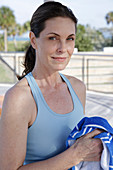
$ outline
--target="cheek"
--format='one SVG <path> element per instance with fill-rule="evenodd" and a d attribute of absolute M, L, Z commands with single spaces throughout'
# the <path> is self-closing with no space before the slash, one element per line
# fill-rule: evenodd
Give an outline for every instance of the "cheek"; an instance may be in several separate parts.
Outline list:
<path fill-rule="evenodd" d="M 56 52 L 58 46 L 57 43 L 53 42 L 54 43 L 48 43 L 48 44 L 46 48 L 46 49 L 49 54 L 52 54 Z"/>
<path fill-rule="evenodd" d="M 42 48 L 44 48 L 44 51 L 48 52 L 46 53 L 51 53 L 55 51 L 57 47 L 57 44 L 53 41 L 50 42 L 49 40 L 48 42 L 44 42 Z"/>
<path fill-rule="evenodd" d="M 68 52 L 71 56 L 73 54 L 74 48 L 75 46 L 72 44 L 68 46 Z"/>

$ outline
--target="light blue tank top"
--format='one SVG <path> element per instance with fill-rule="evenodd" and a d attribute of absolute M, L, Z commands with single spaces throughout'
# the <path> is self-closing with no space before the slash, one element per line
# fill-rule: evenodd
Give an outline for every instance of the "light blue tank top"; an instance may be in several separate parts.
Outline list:
<path fill-rule="evenodd" d="M 36 103 L 38 112 L 37 115 L 36 119 L 33 124 L 30 128 L 28 128 L 27 144 L 26 157 L 23 165 L 38 161 L 44 160 L 54 156 L 60 153 L 66 149 L 66 140 L 69 135 L 75 126 L 84 116 L 83 111 L 83 107 L 80 101 L 72 87 L 69 81 L 65 76 L 60 73 L 60 75 L 67 85 L 72 98 L 73 104 L 73 111 L 69 113 L 65 114 L 59 114 L 52 111 L 46 102 L 39 87 L 38 86 L 31 72 L 25 76 L 31 89 L 34 99 Z"/>

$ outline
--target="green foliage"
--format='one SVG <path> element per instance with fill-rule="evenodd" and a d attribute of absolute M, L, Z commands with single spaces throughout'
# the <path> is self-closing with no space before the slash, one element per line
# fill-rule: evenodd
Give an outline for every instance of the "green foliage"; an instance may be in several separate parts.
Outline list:
<path fill-rule="evenodd" d="M 18 35 L 21 27 L 21 25 L 16 23 L 16 24 L 10 27 L 9 26 L 8 32 L 8 36 L 13 35 L 14 38 L 17 33 Z"/>
<path fill-rule="evenodd" d="M 86 30 L 84 26 L 79 24 L 77 28 L 77 32 L 76 37 L 75 46 L 78 50 L 79 51 L 93 51 L 93 45 L 92 45 L 90 37 L 88 37 L 87 33 L 86 35 Z"/>
<path fill-rule="evenodd" d="M 105 39 L 101 31 L 97 30 L 93 28 L 93 30 L 88 24 L 86 27 L 86 32 L 87 36 L 91 39 L 91 43 L 93 46 L 94 51 L 98 51 L 103 50 L 103 48 L 105 45 Z"/>
<path fill-rule="evenodd" d="M 107 14 L 105 17 L 105 18 L 107 22 L 107 24 L 112 23 L 113 25 L 113 12 L 110 12 L 108 13 Z"/>
<path fill-rule="evenodd" d="M 29 41 L 17 41 L 17 45 L 16 49 L 13 41 L 8 41 L 8 51 L 26 51 L 26 50 L 30 43 Z"/>
<path fill-rule="evenodd" d="M 107 14 L 105 17 L 105 18 L 107 22 L 107 24 L 110 24 L 110 22 L 113 26 L 113 11 L 108 13 Z M 111 46 L 113 46 L 113 32 L 112 30 L 111 35 L 112 35 L 111 42 Z"/>
<path fill-rule="evenodd" d="M 30 44 L 30 41 L 26 41 L 22 43 L 20 44 L 22 45 L 18 46 L 17 51 L 26 51 L 28 48 Z"/>
<path fill-rule="evenodd" d="M 0 51 L 4 51 L 4 41 L 3 36 L 4 35 L 0 34 Z"/>
<path fill-rule="evenodd" d="M 0 9 L 0 25 L 1 29 L 5 29 L 6 27 L 7 31 L 9 27 L 11 27 L 16 24 L 15 17 L 12 10 L 8 7 L 2 6 Z"/>
<path fill-rule="evenodd" d="M 105 43 L 105 47 L 113 47 L 113 39 L 111 38 L 112 39 L 109 38 L 107 39 L 106 39 Z"/>
<path fill-rule="evenodd" d="M 26 32 L 29 31 L 30 31 L 30 21 L 28 21 L 23 24 L 24 25 L 16 24 L 13 28 L 12 26 L 9 32 L 9 34 L 14 36 L 17 35 L 21 35 Z"/>
<path fill-rule="evenodd" d="M 103 49 L 106 45 L 106 40 L 103 35 L 101 31 L 95 29 L 90 27 L 89 25 L 85 26 L 81 25 L 78 25 L 77 29 L 77 33 L 75 43 L 75 47 L 78 48 L 78 51 L 102 51 Z"/>
<path fill-rule="evenodd" d="M 7 51 L 7 31 L 9 30 L 10 26 L 11 28 L 15 26 L 16 24 L 15 17 L 12 10 L 8 7 L 2 6 L 0 9 L 0 28 L 3 29 L 4 29 L 4 35 L 5 39 L 4 37 L 4 43 L 5 51 Z"/>
<path fill-rule="evenodd" d="M 26 21 L 23 25 L 23 32 L 31 31 L 30 30 L 30 21 Z"/>
<path fill-rule="evenodd" d="M 105 18 L 107 22 L 107 24 L 108 24 L 112 23 L 113 26 L 113 10 L 112 12 L 107 13 L 107 14 Z M 111 45 L 112 47 L 113 45 L 113 32 L 112 32 Z"/>

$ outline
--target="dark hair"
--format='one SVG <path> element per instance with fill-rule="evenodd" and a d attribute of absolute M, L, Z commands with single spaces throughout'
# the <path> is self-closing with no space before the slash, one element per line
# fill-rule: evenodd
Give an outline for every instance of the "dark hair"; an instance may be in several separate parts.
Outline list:
<path fill-rule="evenodd" d="M 75 24 L 75 32 L 77 29 L 77 19 L 73 13 L 72 10 L 58 2 L 53 1 L 49 1 L 44 3 L 40 6 L 39 7 L 34 13 L 31 19 L 30 25 L 31 29 L 31 30 L 35 35 L 38 38 L 40 36 L 40 32 L 44 31 L 45 25 L 46 20 L 56 17 L 64 17 L 69 18 L 73 20 Z M 36 56 L 35 55 L 35 49 L 30 45 L 26 53 L 25 58 L 24 64 L 25 68 L 25 70 L 23 72 L 21 77 L 18 77 L 19 80 L 25 76 L 25 75 L 33 70 L 35 63 Z"/>

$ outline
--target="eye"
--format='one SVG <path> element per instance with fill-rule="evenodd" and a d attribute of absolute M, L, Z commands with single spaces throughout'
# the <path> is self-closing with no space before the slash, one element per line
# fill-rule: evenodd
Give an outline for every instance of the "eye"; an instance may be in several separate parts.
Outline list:
<path fill-rule="evenodd" d="M 76 40 L 72 37 L 68 37 L 70 38 L 67 38 L 67 40 L 72 40 L 70 41 Z"/>
<path fill-rule="evenodd" d="M 56 40 L 56 37 L 49 37 L 49 40 Z"/>

